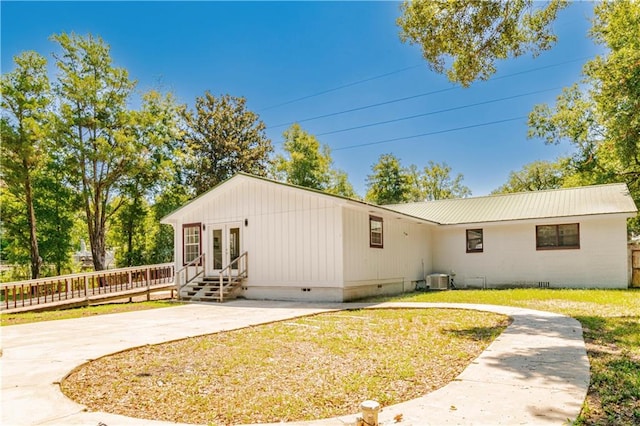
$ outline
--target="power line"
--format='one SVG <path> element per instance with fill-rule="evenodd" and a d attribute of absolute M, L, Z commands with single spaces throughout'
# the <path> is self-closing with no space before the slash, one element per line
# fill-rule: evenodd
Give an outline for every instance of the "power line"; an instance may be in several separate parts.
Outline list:
<path fill-rule="evenodd" d="M 468 129 L 481 127 L 513 121 L 520 120 L 527 118 L 526 116 L 521 116 L 512 118 L 482 123 L 437 131 L 408 136 L 389 139 L 352 145 L 332 149 L 332 151 L 337 151 L 356 148 L 380 144 L 402 140 L 404 140 L 433 135 Z"/>
<path fill-rule="evenodd" d="M 349 83 L 309 95 L 294 99 L 270 106 L 261 109 L 257 112 L 262 112 L 268 110 L 286 105 L 310 98 L 318 96 L 335 91 L 350 87 L 367 82 L 402 72 L 422 66 L 420 65 L 415 65 L 408 67 L 404 68 L 383 74 L 368 78 Z"/>
<path fill-rule="evenodd" d="M 400 102 L 417 98 L 445 92 L 459 89 L 459 87 L 456 86 L 437 90 L 418 94 L 377 103 L 326 114 L 311 117 L 303 119 L 271 126 L 267 127 L 271 129 L 280 127 L 289 126 L 295 123 L 301 123 L 321 119 L 367 109 L 390 104 Z M 487 81 L 493 81 L 512 77 L 564 65 L 571 63 L 582 61 L 590 57 L 582 57 L 574 59 L 535 68 L 488 79 Z"/>
<path fill-rule="evenodd" d="M 447 112 L 493 103 L 504 101 L 546 92 L 558 90 L 561 87 L 553 87 L 555 88 L 546 89 L 515 95 L 465 105 L 418 114 L 394 119 L 376 122 L 342 129 L 316 134 L 316 136 L 321 136 L 344 132 L 364 128 L 397 122 L 422 117 Z"/>
<path fill-rule="evenodd" d="M 295 123 L 301 123 L 305 122 L 329 117 L 348 113 L 380 106 L 403 101 L 425 96 L 449 91 L 457 89 L 457 87 L 449 87 L 451 88 L 442 89 L 396 99 L 378 103 L 336 112 L 313 117 L 305 119 L 281 124 L 273 126 L 269 126 L 269 128 L 275 128 L 280 127 L 289 126 Z"/>

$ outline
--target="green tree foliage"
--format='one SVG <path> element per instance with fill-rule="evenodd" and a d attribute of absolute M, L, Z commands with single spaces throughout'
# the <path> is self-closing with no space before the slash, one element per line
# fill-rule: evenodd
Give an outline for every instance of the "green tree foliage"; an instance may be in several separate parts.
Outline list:
<path fill-rule="evenodd" d="M 73 232 L 77 222 L 76 212 L 78 207 L 73 193 L 62 181 L 62 175 L 58 165 L 49 160 L 42 169 L 32 174 L 33 192 L 33 205 L 35 215 L 38 219 L 38 242 L 39 254 L 42 259 L 42 263 L 40 267 L 40 276 L 72 272 L 71 257 L 74 241 Z M 24 199 L 15 195 L 5 185 L 0 188 L 0 204 L 2 208 L 2 238 L 3 251 L 2 258 L 15 266 L 30 265 L 30 234 Z M 22 276 L 19 267 L 10 279 L 25 279 L 32 278 L 31 273 Z"/>
<path fill-rule="evenodd" d="M 340 169 L 334 169 L 332 168 L 329 173 L 329 183 L 325 191 L 332 194 L 354 199 L 358 199 L 360 197 L 356 193 L 352 185 L 348 179 L 348 174 L 344 171 Z"/>
<path fill-rule="evenodd" d="M 372 166 L 372 174 L 367 176 L 367 192 L 364 200 L 380 205 L 402 203 L 412 200 L 412 194 L 411 177 L 408 172 L 401 164 L 399 159 L 391 153 L 381 155 L 377 163 Z"/>
<path fill-rule="evenodd" d="M 177 145 L 172 156 L 172 160 L 168 165 L 168 174 L 160 188 L 155 195 L 151 211 L 154 227 L 150 230 L 153 234 L 150 250 L 150 254 L 149 263 L 162 263 L 171 262 L 174 257 L 174 228 L 170 225 L 160 224 L 160 220 L 164 217 L 182 206 L 194 196 L 193 188 L 186 182 L 186 162 L 189 161 L 181 145 Z"/>
<path fill-rule="evenodd" d="M 67 179 L 79 195 L 86 218 L 88 233 L 95 271 L 106 268 L 106 234 L 108 223 L 127 200 L 125 194 L 133 181 L 146 172 L 157 149 L 158 139 L 145 134 L 145 129 L 154 129 L 151 125 L 142 126 L 139 113 L 131 111 L 128 106 L 132 98 L 135 82 L 130 80 L 126 70 L 112 65 L 109 46 L 101 39 L 90 35 L 83 37 L 72 33 L 55 35 L 51 38 L 59 44 L 60 52 L 55 57 L 59 73 L 57 83 L 55 87 L 59 102 L 58 123 L 58 149 L 68 174 Z"/>
<path fill-rule="evenodd" d="M 31 278 L 39 278 L 42 261 L 38 243 L 36 214 L 34 204 L 34 176 L 47 161 L 48 144 L 48 123 L 50 119 L 50 85 L 46 70 L 46 59 L 35 52 L 26 52 L 14 58 L 16 70 L 2 76 L 1 83 L 2 98 L 1 102 L 2 114 L 0 125 L 2 162 L 1 177 L 7 186 L 7 190 L 16 197 L 16 202 L 24 206 L 26 215 L 26 225 L 29 235 Z"/>
<path fill-rule="evenodd" d="M 568 140 L 576 149 L 576 153 L 571 160 L 570 165 L 574 175 L 567 181 L 571 183 L 586 184 L 617 182 L 626 182 L 636 202 L 640 203 L 640 39 L 640 3 L 633 1 L 600 2 L 595 8 L 595 15 L 591 35 L 594 40 L 607 48 L 606 53 L 586 63 L 583 69 L 584 78 L 581 85 L 576 84 L 563 90 L 554 106 L 537 105 L 529 116 L 529 136 L 541 138 L 547 143 L 555 144 Z M 640 228 L 637 217 L 634 226 L 637 233 Z"/>
<path fill-rule="evenodd" d="M 71 256 L 74 247 L 79 241 L 77 234 L 79 202 L 73 191 L 64 181 L 65 172 L 57 161 L 49 161 L 41 172 L 37 174 L 35 181 L 35 208 L 36 214 L 39 219 L 39 240 L 44 266 L 53 269 L 46 271 L 50 275 L 59 275 L 72 272 Z"/>
<path fill-rule="evenodd" d="M 319 190 L 323 189 L 328 185 L 330 165 L 331 165 L 330 148 L 326 145 L 321 146 L 316 137 L 303 130 L 301 126 L 296 123 L 286 130 L 283 134 L 284 141 L 283 148 L 287 156 L 282 155 L 278 155 L 275 160 L 275 167 L 280 179 L 292 184 Z"/>
<path fill-rule="evenodd" d="M 2 242 L 4 246 L 3 253 L 3 261 L 7 261 L 13 265 L 30 265 L 23 275 L 14 273 L 10 279 L 28 279 L 32 277 L 31 271 L 28 216 L 25 213 L 24 202 L 11 192 L 6 185 L 0 185 L 0 205 L 2 209 Z"/>
<path fill-rule="evenodd" d="M 282 147 L 287 155 L 278 155 L 275 159 L 273 169 L 275 178 L 288 183 L 296 185 L 324 191 L 333 194 L 348 197 L 355 197 L 356 195 L 346 173 L 339 169 L 334 169 L 330 149 L 327 145 L 321 145 L 317 138 L 304 130 L 297 122 L 283 133 L 284 142 Z"/>
<path fill-rule="evenodd" d="M 462 183 L 463 175 L 459 173 L 455 178 L 451 178 L 451 168 L 445 163 L 440 164 L 431 161 L 421 170 L 413 164 L 408 167 L 403 167 L 399 159 L 392 154 L 384 154 L 379 157 L 379 161 L 372 166 L 372 174 L 367 177 L 367 185 L 368 189 L 365 200 L 381 205 L 401 203 L 415 201 L 429 201 L 443 199 L 468 197 L 472 191 Z"/>
<path fill-rule="evenodd" d="M 444 162 L 440 164 L 429 160 L 427 167 L 426 165 L 421 173 L 410 173 L 413 177 L 413 192 L 412 199 L 415 201 L 429 201 L 454 198 L 464 198 L 471 195 L 471 190 L 466 186 L 462 184 L 464 178 L 461 173 L 452 178 L 451 175 L 451 167 Z M 415 171 L 415 166 L 411 168 Z"/>
<path fill-rule="evenodd" d="M 121 204 L 115 216 L 114 225 L 109 241 L 116 250 L 116 261 L 119 266 L 132 266 L 153 263 L 151 252 L 159 224 L 155 219 L 147 198 L 171 184 L 173 165 L 172 161 L 179 147 L 177 142 L 181 135 L 178 120 L 180 108 L 176 105 L 171 95 L 162 95 L 154 90 L 143 95 L 143 104 L 140 110 L 131 112 L 136 140 L 143 148 L 137 156 L 140 168 L 136 174 L 129 176 L 114 204 Z"/>
<path fill-rule="evenodd" d="M 262 176 L 266 175 L 270 162 L 270 155 L 273 150 L 271 142 L 265 134 L 265 125 L 254 112 L 247 110 L 245 98 L 223 95 L 217 98 L 207 91 L 204 96 L 196 98 L 195 111 L 185 110 L 183 116 L 186 125 L 184 141 L 190 155 L 187 171 L 188 180 L 198 194 L 205 192 L 240 171 Z"/>
<path fill-rule="evenodd" d="M 400 27 L 400 37 L 402 41 L 420 45 L 424 57 L 432 70 L 441 73 L 446 73 L 450 81 L 459 83 L 466 87 L 478 79 L 486 80 L 496 71 L 495 64 L 496 60 L 517 57 L 529 52 L 535 55 L 552 47 L 556 39 L 550 27 L 557 15 L 558 11 L 567 5 L 567 0 L 550 0 L 543 5 L 532 0 L 476 0 L 458 1 L 436 0 L 405 0 L 401 7 L 402 15 L 397 22 Z"/>
<path fill-rule="evenodd" d="M 174 256 L 174 228 L 170 225 L 160 224 L 160 219 L 169 214 L 183 205 L 191 198 L 187 185 L 180 184 L 181 180 L 179 177 L 172 181 L 172 184 L 164 187 L 162 191 L 157 195 L 151 208 L 152 217 L 155 225 L 152 229 L 153 235 L 150 250 L 149 264 L 172 262 Z"/>
<path fill-rule="evenodd" d="M 556 189 L 563 187 L 565 176 L 565 172 L 568 167 L 568 159 L 560 159 L 556 162 L 542 161 L 535 161 L 525 165 L 520 171 L 511 171 L 508 182 L 492 192 L 492 194 L 497 194 L 523 192 Z"/>

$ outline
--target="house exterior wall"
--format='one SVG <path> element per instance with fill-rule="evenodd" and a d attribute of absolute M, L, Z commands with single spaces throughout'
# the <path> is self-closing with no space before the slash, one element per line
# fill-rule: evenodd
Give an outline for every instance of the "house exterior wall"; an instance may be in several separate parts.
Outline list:
<path fill-rule="evenodd" d="M 371 213 L 363 209 L 343 208 L 344 243 L 344 301 L 372 295 L 385 294 L 396 294 L 415 289 L 415 281 L 423 279 L 426 272 L 432 269 L 430 249 L 432 225 L 416 223 L 406 219 L 397 218 L 397 215 L 381 213 Z M 370 248 L 369 231 L 369 215 L 383 218 L 383 248 Z"/>
<path fill-rule="evenodd" d="M 260 299 L 331 301 L 342 301 L 342 221 L 340 204 L 330 198 L 282 185 L 275 185 L 256 179 L 241 179 L 231 184 L 223 185 L 181 215 L 181 222 L 176 225 L 176 267 L 182 268 L 182 224 L 202 222 L 206 228 L 203 232 L 203 251 L 207 254 L 210 237 L 208 231 L 216 224 L 239 222 L 241 227 L 241 250 L 248 252 L 248 277 L 243 283 L 242 297 Z"/>
<path fill-rule="evenodd" d="M 626 288 L 628 284 L 628 264 L 626 246 L 627 237 L 626 216 L 622 215 L 597 216 L 513 222 L 444 226 L 433 232 L 433 272 L 446 273 L 456 272 L 454 279 L 457 287 L 536 287 L 541 286 L 579 288 L 591 287 L 598 288 Z M 580 223 L 580 249 L 536 250 L 536 225 L 570 224 Z M 466 253 L 466 229 L 483 229 L 483 252 Z"/>

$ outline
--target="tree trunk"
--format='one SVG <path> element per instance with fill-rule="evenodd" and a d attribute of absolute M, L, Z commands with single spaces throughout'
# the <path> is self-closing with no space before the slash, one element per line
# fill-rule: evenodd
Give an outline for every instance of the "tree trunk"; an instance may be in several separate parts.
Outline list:
<path fill-rule="evenodd" d="M 90 238 L 90 243 L 94 268 L 95 271 L 101 271 L 106 269 L 106 254 L 105 239 L 104 230 L 98 229 L 92 229 L 89 236 Z"/>
<path fill-rule="evenodd" d="M 30 240 L 31 277 L 31 279 L 37 279 L 40 275 L 40 268 L 43 260 L 40 258 L 38 245 L 35 212 L 33 202 L 30 174 L 27 171 L 25 179 L 25 199 L 27 207 L 27 215 L 29 224 Z M 27 168 L 25 164 L 25 171 Z"/>

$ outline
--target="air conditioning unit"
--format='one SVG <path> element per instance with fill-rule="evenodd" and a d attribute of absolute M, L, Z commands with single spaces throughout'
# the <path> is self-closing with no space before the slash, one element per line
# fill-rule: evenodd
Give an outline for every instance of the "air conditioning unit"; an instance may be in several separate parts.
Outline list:
<path fill-rule="evenodd" d="M 445 274 L 431 274 L 427 276 L 427 285 L 429 289 L 434 290 L 447 290 L 449 287 L 449 275 Z"/>

